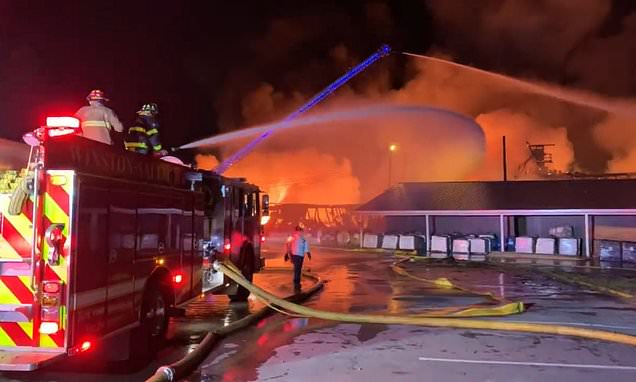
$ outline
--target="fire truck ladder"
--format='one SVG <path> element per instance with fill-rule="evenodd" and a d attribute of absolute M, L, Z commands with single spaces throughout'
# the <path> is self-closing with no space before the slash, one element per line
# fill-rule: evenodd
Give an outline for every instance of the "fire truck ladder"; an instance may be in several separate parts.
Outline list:
<path fill-rule="evenodd" d="M 33 147 L 28 158 L 27 168 L 21 171 L 9 171 L 1 173 L 0 182 L 0 192 L 10 199 L 4 214 L 0 210 L 0 235 L 4 236 L 5 224 L 9 224 L 9 218 L 3 215 L 7 214 L 21 219 L 20 215 L 24 214 L 23 208 L 28 199 L 38 191 L 32 188 L 37 186 L 37 182 L 33 182 L 34 176 L 29 174 L 29 167 L 38 160 L 33 160 Z M 18 279 L 29 279 L 31 289 L 33 289 L 33 280 L 35 269 L 34 263 L 35 247 L 31 245 L 31 256 L 18 258 L 9 257 L 5 258 L 0 253 L 0 276 L 7 282 L 13 282 Z M 0 322 L 12 322 L 16 323 L 33 321 L 33 303 L 20 303 L 16 301 L 17 297 L 13 296 L 4 296 L 0 302 Z M 33 208 L 31 212 L 33 217 L 37 210 L 37 201 L 33 197 Z M 36 242 L 36 229 L 32 227 L 32 243 Z"/>
<path fill-rule="evenodd" d="M 37 266 L 38 218 L 41 206 L 39 180 L 42 169 L 41 154 L 37 148 L 32 148 L 26 168 L 14 174 L 0 174 L 0 192 L 5 203 L 0 215 L 0 249 L 0 285 L 3 289 L 0 295 L 0 321 L 3 340 L 0 346 L 0 370 L 27 371 L 33 370 L 61 358 L 66 354 L 64 349 L 55 348 L 43 349 L 39 346 L 40 337 L 35 334 L 39 320 L 39 309 L 34 306 L 34 299 L 37 299 L 37 289 L 34 285 Z M 15 236 L 19 236 L 21 257 L 3 255 L 17 250 Z M 22 232 L 15 232 L 16 222 Z M 31 206 L 26 206 L 29 199 L 33 202 Z M 28 244 L 30 256 L 26 256 Z"/>
<path fill-rule="evenodd" d="M 322 101 L 351 79 L 377 61 L 391 53 L 391 48 L 387 45 L 382 45 L 377 51 L 362 62 L 350 70 L 327 87 L 311 99 L 300 108 L 286 117 L 283 121 L 291 121 L 310 109 Z M 214 170 L 215 173 L 222 174 L 232 166 L 253 151 L 255 147 L 270 136 L 274 130 L 268 130 L 243 147 L 218 165 Z"/>

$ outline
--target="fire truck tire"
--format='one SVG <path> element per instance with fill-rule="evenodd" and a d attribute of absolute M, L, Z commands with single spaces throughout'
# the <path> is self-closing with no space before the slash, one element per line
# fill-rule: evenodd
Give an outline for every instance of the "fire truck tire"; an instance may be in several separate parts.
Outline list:
<path fill-rule="evenodd" d="M 250 242 L 245 242 L 242 246 L 240 251 L 239 258 L 239 263 L 242 275 L 251 282 L 253 281 L 254 268 L 255 260 L 255 251 L 253 246 Z M 239 285 L 236 293 L 228 296 L 231 302 L 246 302 L 250 294 L 249 290 Z"/>
<path fill-rule="evenodd" d="M 231 302 L 246 302 L 250 294 L 249 290 L 239 285 L 236 294 L 230 295 L 228 296 Z M 244 275 L 251 283 L 252 281 L 252 274 L 248 277 Z"/>
<path fill-rule="evenodd" d="M 157 350 L 160 349 L 165 339 L 169 319 L 168 314 L 169 303 L 167 291 L 157 283 L 153 283 L 148 285 L 143 299 L 140 320 L 140 326 L 137 335 L 133 337 L 132 348 L 131 352 L 134 358 L 145 359 L 152 357 Z"/>

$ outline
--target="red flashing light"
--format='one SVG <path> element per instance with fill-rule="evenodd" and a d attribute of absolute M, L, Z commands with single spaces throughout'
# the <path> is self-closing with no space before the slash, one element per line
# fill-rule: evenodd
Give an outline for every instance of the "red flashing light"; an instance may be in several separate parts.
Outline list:
<path fill-rule="evenodd" d="M 43 290 L 45 293 L 49 293 L 54 294 L 59 293 L 61 288 L 60 289 L 60 284 L 57 282 L 47 282 L 43 284 Z"/>
<path fill-rule="evenodd" d="M 92 347 L 92 343 L 89 341 L 83 341 L 80 347 L 80 351 L 83 352 L 87 351 Z"/>
<path fill-rule="evenodd" d="M 181 284 L 183 281 L 183 275 L 179 273 L 178 273 L 173 276 L 173 282 L 176 284 Z"/>
<path fill-rule="evenodd" d="M 76 129 L 80 127 L 80 122 L 78 118 L 72 117 L 46 117 L 46 127 L 53 128 L 65 128 Z"/>
<path fill-rule="evenodd" d="M 92 349 L 94 345 L 92 341 L 88 339 L 86 339 L 81 342 L 78 342 L 78 345 L 73 347 L 69 349 L 68 354 L 70 356 L 74 356 L 88 351 Z"/>
<path fill-rule="evenodd" d="M 261 242 L 265 242 L 266 240 L 265 236 L 263 236 L 265 235 L 261 236 Z"/>
<path fill-rule="evenodd" d="M 48 130 L 48 135 L 53 138 L 63 136 L 72 135 L 77 133 L 77 129 L 75 128 L 56 128 L 54 129 Z"/>
<path fill-rule="evenodd" d="M 231 249 L 231 245 L 228 241 L 228 243 L 225 243 L 224 248 L 225 251 L 229 252 Z"/>
<path fill-rule="evenodd" d="M 57 322 L 41 322 L 40 325 L 39 332 L 42 334 L 47 334 L 49 335 L 57 333 L 59 330 L 59 326 Z"/>
<path fill-rule="evenodd" d="M 80 122 L 78 118 L 72 117 L 47 117 L 45 129 L 48 136 L 52 138 L 69 135 L 77 134 L 80 130 Z"/>

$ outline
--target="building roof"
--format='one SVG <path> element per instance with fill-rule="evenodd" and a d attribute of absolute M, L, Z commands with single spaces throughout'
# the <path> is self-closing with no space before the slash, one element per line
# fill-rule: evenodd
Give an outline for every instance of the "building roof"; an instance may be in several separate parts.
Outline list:
<path fill-rule="evenodd" d="M 506 182 L 450 182 L 404 183 L 395 186 L 358 208 L 358 212 L 397 215 L 406 215 L 420 212 L 505 211 L 556 211 L 605 210 L 636 210 L 636 179 L 622 179 L 590 180 L 579 180 L 514 181 Z"/>

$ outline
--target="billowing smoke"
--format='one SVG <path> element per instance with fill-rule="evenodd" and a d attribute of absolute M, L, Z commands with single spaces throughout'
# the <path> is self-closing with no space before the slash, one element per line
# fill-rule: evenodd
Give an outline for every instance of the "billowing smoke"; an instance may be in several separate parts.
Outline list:
<path fill-rule="evenodd" d="M 473 117 L 482 128 L 485 140 L 485 154 L 439 124 L 427 120 L 426 134 L 397 117 L 374 121 L 379 128 L 365 131 L 358 126 L 316 127 L 326 131 L 323 135 L 303 134 L 273 139 L 231 170 L 231 175 L 240 175 L 275 190 L 281 201 L 339 203 L 338 195 L 346 188 L 342 199 L 364 201 L 389 186 L 388 172 L 393 182 L 431 180 L 501 179 L 501 136 L 507 136 L 509 178 L 531 178 L 535 175 L 532 166 L 521 166 L 530 156 L 527 144 L 554 144 L 547 148 L 553 159 L 552 169 L 559 171 L 636 171 L 636 134 L 630 133 L 633 117 L 620 116 L 536 95 L 514 85 L 441 63 L 411 59 L 402 67 L 397 60 L 390 58 L 375 65 L 359 79 L 346 85 L 317 109 L 317 113 L 354 108 L 379 103 L 403 104 L 439 107 Z M 611 104 L 607 96 L 630 97 L 636 88 L 636 50 L 631 48 L 636 36 L 636 16 L 623 17 L 614 11 L 610 0 L 583 0 L 572 4 L 556 0 L 519 1 L 509 0 L 470 2 L 455 0 L 431 0 L 426 2 L 432 15 L 437 38 L 428 53 L 499 72 L 585 90 Z M 284 68 L 286 75 L 268 82 L 253 81 L 237 99 L 236 91 L 231 95 L 239 106 L 240 117 L 222 117 L 221 125 L 230 128 L 278 120 L 296 108 L 316 91 L 364 57 L 348 48 L 348 44 L 333 42 L 328 53 L 299 65 Z M 305 15 L 299 18 L 285 18 L 274 21 L 260 46 L 277 45 L 276 53 L 264 51 L 268 64 L 283 62 L 301 46 L 316 41 L 326 28 L 337 28 L 339 20 L 328 26 L 315 24 L 313 17 Z M 395 10 L 378 1 L 365 9 L 366 22 L 380 26 L 395 25 Z M 340 180 L 317 180 L 298 174 L 296 179 L 289 177 L 300 169 L 311 169 L 306 173 L 337 174 L 348 182 L 346 187 L 335 186 Z M 388 156 L 387 145 L 399 140 L 396 155 Z M 294 185 L 315 182 L 303 190 Z M 223 147 L 222 154 L 227 155 L 232 147 Z M 289 30 L 304 30 L 300 34 Z"/>
<path fill-rule="evenodd" d="M 636 172 L 636 131 L 633 126 L 636 126 L 636 119 L 627 118 L 625 117 L 610 116 L 594 127 L 594 137 L 600 146 L 613 154 L 608 164 L 608 172 Z"/>
<path fill-rule="evenodd" d="M 576 1 L 546 0 L 521 1 L 517 0 L 491 0 L 467 2 L 462 0 L 428 0 L 429 8 L 433 15 L 433 22 L 439 37 L 435 44 L 446 51 L 450 52 L 462 62 L 467 62 L 479 67 L 520 75 L 537 75 L 546 80 L 561 82 L 564 68 L 571 61 L 573 54 L 585 51 L 583 46 L 599 32 L 611 11 L 612 0 L 580 0 Z"/>
<path fill-rule="evenodd" d="M 246 158 L 231 167 L 227 175 L 247 177 L 272 195 L 272 202 L 332 204 L 354 204 L 375 196 L 391 185 L 404 181 L 449 180 L 467 177 L 482 160 L 485 143 L 483 133 L 477 124 L 468 118 L 443 110 L 423 107 L 374 104 L 326 111 L 299 120 L 291 127 L 282 123 L 253 128 L 242 132 L 238 140 L 234 133 L 201 142 L 207 145 L 212 144 L 223 153 L 231 153 L 247 140 L 269 129 L 277 129 L 274 134 Z M 217 164 L 216 157 L 199 155 L 196 161 L 201 168 L 212 168 Z M 394 151 L 390 151 L 390 145 L 394 145 Z"/>
<path fill-rule="evenodd" d="M 479 115 L 476 120 L 484 130 L 487 148 L 484 162 L 477 173 L 472 176 L 476 180 L 501 180 L 503 175 L 502 164 L 502 137 L 506 136 L 508 175 L 511 179 L 526 179 L 536 177 L 537 173 L 534 162 L 527 160 L 531 157 L 529 150 L 522 149 L 529 143 L 542 144 L 547 142 L 554 143 L 555 147 L 547 147 L 547 151 L 551 153 L 553 162 L 551 168 L 556 171 L 565 172 L 570 170 L 569 166 L 573 163 L 574 155 L 571 143 L 567 140 L 567 130 L 563 127 L 555 128 L 541 124 L 524 114 L 513 113 L 508 110 L 501 110 Z"/>
<path fill-rule="evenodd" d="M 475 117 L 485 135 L 485 151 L 467 141 L 475 137 L 450 127 L 445 121 L 425 118 L 417 120 L 402 117 L 398 114 L 388 114 L 382 118 L 364 119 L 355 123 L 333 123 L 306 128 L 299 132 L 286 131 L 277 134 L 251 155 L 232 168 L 229 175 L 246 177 L 273 195 L 273 201 L 330 204 L 358 203 L 373 197 L 392 184 L 409 181 L 474 180 L 496 180 L 502 178 L 502 135 L 507 137 L 509 176 L 513 178 L 533 178 L 532 162 L 526 169 L 520 166 L 530 155 L 527 143 L 548 143 L 557 145 L 552 149 L 555 170 L 566 171 L 573 163 L 574 153 L 565 128 L 559 125 L 560 118 L 535 118 L 545 107 L 546 101 L 526 94 L 503 82 L 499 82 L 438 62 L 414 61 L 413 65 L 416 75 L 399 90 L 390 90 L 385 74 L 376 79 L 367 79 L 367 85 L 357 91 L 348 85 L 318 108 L 322 112 L 359 109 L 367 105 L 382 102 L 398 105 L 422 105 L 436 107 Z M 287 97 L 269 84 L 261 84 L 243 100 L 243 119 L 254 123 L 279 119 L 294 108 L 300 100 L 297 93 Z M 397 144 L 397 151 L 391 154 L 387 149 L 392 142 Z M 226 155 L 239 146 L 224 146 L 223 151 Z"/>
<path fill-rule="evenodd" d="M 636 40 L 636 8 L 634 3 L 608 0 L 584 0 L 573 2 L 554 0 L 521 1 L 511 0 L 472 2 L 457 0 L 428 0 L 435 26 L 441 37 L 435 44 L 438 48 L 453 54 L 460 62 L 467 62 L 479 67 L 522 76 L 528 78 L 536 78 L 592 91 L 601 95 L 615 97 L 633 97 L 636 91 L 636 51 L 633 47 Z M 631 154 L 632 131 L 636 118 L 617 117 L 613 115 L 584 115 L 582 110 L 566 110 L 559 125 L 566 127 L 569 139 L 574 143 L 575 167 L 595 171 L 636 171 L 635 154 Z"/>
<path fill-rule="evenodd" d="M 533 178 L 537 175 L 532 161 L 525 172 L 520 166 L 531 156 L 526 144 L 554 144 L 547 149 L 553 156 L 552 169 L 564 172 L 572 166 L 574 161 L 573 147 L 567 136 L 567 129 L 561 124 L 563 120 L 555 110 L 560 108 L 555 101 L 524 93 L 508 82 L 487 77 L 481 74 L 434 61 L 415 62 L 419 74 L 401 89 L 393 93 L 391 97 L 398 102 L 414 102 L 431 105 L 474 116 L 484 132 L 486 139 L 486 153 L 483 161 L 469 178 L 477 180 L 495 180 L 502 179 L 502 137 L 506 136 L 509 173 L 510 178 Z M 556 105 L 549 105 L 550 101 Z"/>

